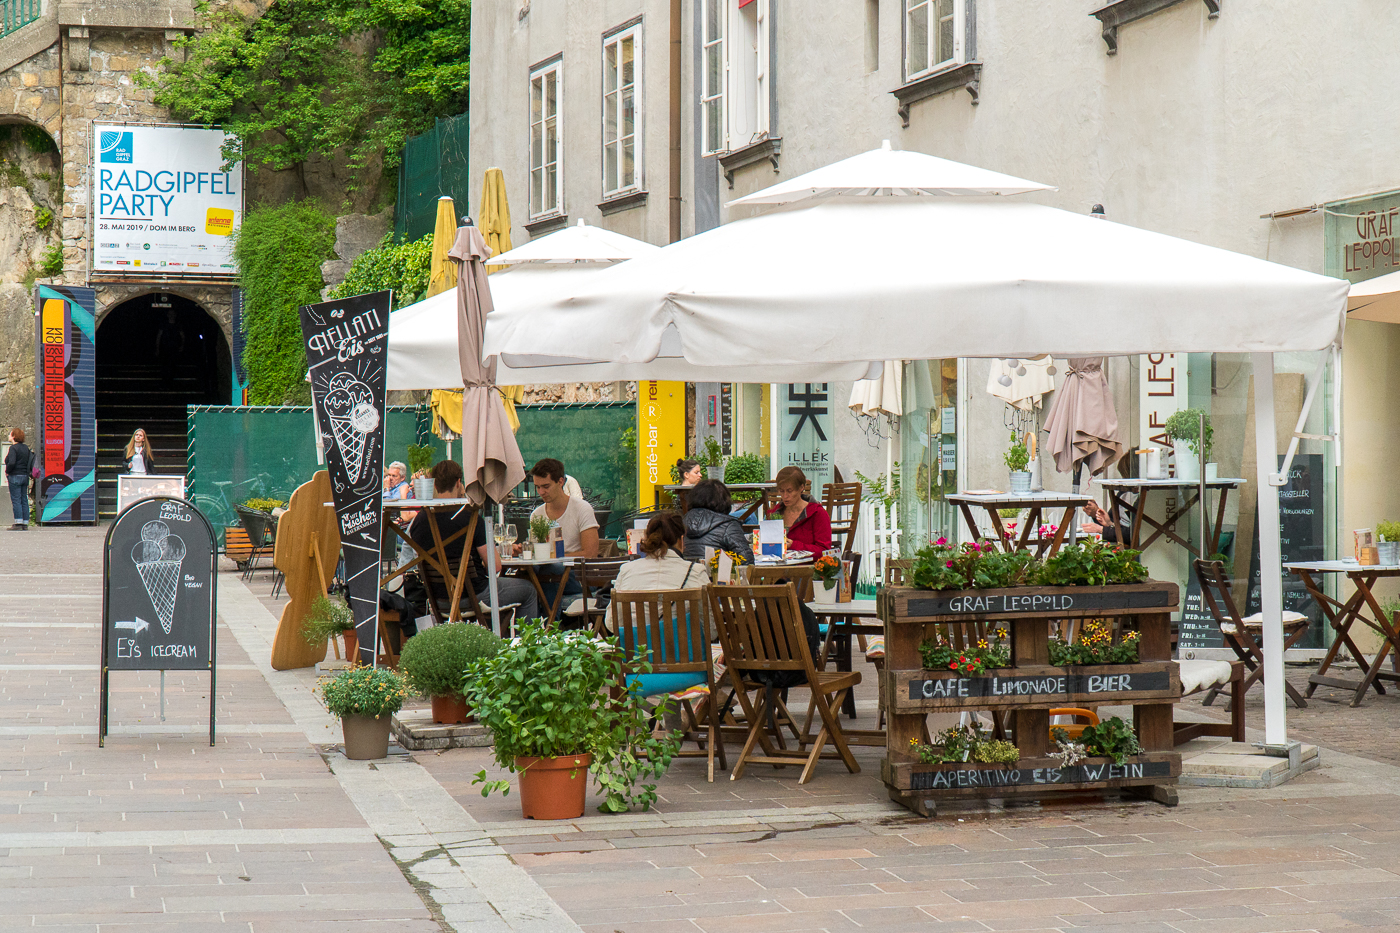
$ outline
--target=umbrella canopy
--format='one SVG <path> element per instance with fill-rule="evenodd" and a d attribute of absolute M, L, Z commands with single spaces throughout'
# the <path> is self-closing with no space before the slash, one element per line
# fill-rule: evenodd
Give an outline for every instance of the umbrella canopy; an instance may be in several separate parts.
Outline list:
<path fill-rule="evenodd" d="M 485 350 L 512 368 L 602 362 L 629 364 L 622 375 L 593 378 L 670 378 L 677 359 L 693 368 L 777 373 L 783 366 L 838 369 L 839 364 L 909 358 L 1123 355 L 1144 352 L 1247 352 L 1320 349 L 1338 338 L 1348 283 L 1228 251 L 1040 205 L 985 197 L 835 197 L 805 202 L 720 226 L 599 274 L 551 301 L 500 308 L 488 321 Z M 837 232 L 863 230 L 858 251 Z"/>
<path fill-rule="evenodd" d="M 492 308 L 492 298 L 484 263 L 491 253 L 479 231 L 474 226 L 463 226 L 449 255 L 460 264 L 458 290 L 458 339 L 461 381 L 464 386 L 462 409 L 462 462 L 467 481 L 467 496 L 480 504 L 487 497 L 502 503 L 510 490 L 525 478 L 523 459 L 495 385 L 495 364 L 482 364 L 482 339 L 486 319 Z"/>
<path fill-rule="evenodd" d="M 1349 319 L 1391 323 L 1400 323 L 1400 271 L 1376 277 L 1351 286 L 1348 301 Z"/>
<path fill-rule="evenodd" d="M 538 238 L 508 252 L 493 256 L 492 266 L 528 263 L 610 263 L 619 262 L 656 252 L 660 248 L 640 240 L 587 224 L 580 218 L 577 224 Z"/>
<path fill-rule="evenodd" d="M 456 238 L 457 223 L 453 199 L 449 196 L 441 196 L 438 201 L 429 274 L 428 297 L 449 291 L 457 284 L 457 269 L 449 259 L 448 254 Z"/>
<path fill-rule="evenodd" d="M 1045 430 L 1049 433 L 1048 446 L 1059 472 L 1071 472 L 1082 463 L 1088 467 L 1091 474 L 1101 473 L 1119 459 L 1124 453 L 1112 397 L 1103 369 L 1103 359 L 1096 358 L 1070 358 L 1067 362 L 1067 371 L 1046 418 Z"/>
<path fill-rule="evenodd" d="M 477 222 L 486 244 L 492 251 L 491 255 L 497 257 L 512 249 L 510 211 L 507 198 L 503 170 L 492 167 L 485 172 Z M 488 267 L 488 274 L 502 271 L 502 266 L 494 263 Z"/>
<path fill-rule="evenodd" d="M 836 195 L 897 196 L 921 196 L 1008 195 L 1055 189 L 1047 185 L 913 151 L 894 151 L 886 140 L 882 147 L 829 165 L 730 202 L 730 206 L 787 203 L 809 198 Z"/>
<path fill-rule="evenodd" d="M 848 407 L 858 416 L 876 417 L 882 414 L 892 419 L 899 418 L 902 413 L 902 361 L 888 360 L 883 362 L 880 374 L 874 378 L 857 380 L 853 384 Z"/>

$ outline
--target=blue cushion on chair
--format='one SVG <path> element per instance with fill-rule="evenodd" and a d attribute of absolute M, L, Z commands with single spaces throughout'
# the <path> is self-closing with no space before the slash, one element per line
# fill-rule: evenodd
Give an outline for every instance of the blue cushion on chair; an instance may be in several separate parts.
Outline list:
<path fill-rule="evenodd" d="M 705 673 L 701 672 L 658 674 L 645 674 L 629 676 L 627 684 L 629 691 L 637 692 L 640 696 L 645 697 L 674 693 L 705 683 Z"/>

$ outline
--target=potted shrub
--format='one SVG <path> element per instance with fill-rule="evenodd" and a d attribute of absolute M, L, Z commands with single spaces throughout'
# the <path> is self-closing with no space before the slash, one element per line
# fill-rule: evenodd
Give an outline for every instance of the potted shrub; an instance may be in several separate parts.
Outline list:
<path fill-rule="evenodd" d="M 652 711 L 634 691 L 611 696 L 608 689 L 620 683 L 623 660 L 614 640 L 597 639 L 586 633 L 561 631 L 538 623 L 526 623 L 517 637 L 492 656 L 470 663 L 462 688 L 479 721 L 492 731 L 497 764 L 520 775 L 521 807 L 526 819 L 569 819 L 583 814 L 588 771 L 606 797 L 600 809 L 619 813 L 639 804 L 645 810 L 656 799 L 655 784 L 638 784 L 644 777 L 660 778 L 679 747 L 673 734 L 652 735 L 650 716 L 664 717 L 666 702 Z M 488 781 L 483 769 L 472 782 L 483 785 L 483 797 L 494 791 L 510 792 L 508 780 Z M 651 666 L 639 661 L 630 668 L 644 672 Z"/>
<path fill-rule="evenodd" d="M 336 677 L 319 681 L 318 688 L 329 712 L 341 718 L 346 758 L 356 760 L 386 758 L 392 715 L 400 710 L 407 692 L 403 679 L 395 672 L 386 668 L 358 666 L 339 671 Z"/>
<path fill-rule="evenodd" d="M 1014 495 L 1026 495 L 1030 494 L 1031 474 L 1026 468 L 1030 459 L 1028 450 L 1024 441 L 1016 432 L 1012 431 L 1010 435 L 1011 446 L 1004 455 L 1004 461 L 1010 472 L 1010 492 Z"/>
<path fill-rule="evenodd" d="M 463 676 L 468 666 L 475 661 L 493 656 L 501 647 L 503 641 L 495 634 L 480 624 L 460 622 L 436 626 L 413 636 L 404 643 L 400 656 L 400 669 L 410 686 L 419 693 L 431 699 L 434 723 L 463 723 L 469 720 L 469 712 L 463 693 Z"/>
<path fill-rule="evenodd" d="M 1393 565 L 1400 564 L 1400 522 L 1392 521 L 1382 521 L 1377 523 L 1376 530 L 1379 540 L 1378 546 L 1380 563 L 1384 565 Z"/>
<path fill-rule="evenodd" d="M 700 455 L 700 460 L 705 464 L 708 479 L 723 480 L 724 472 L 722 462 L 722 448 L 713 435 L 709 435 L 704 439 L 703 451 Z"/>
<path fill-rule="evenodd" d="M 432 477 L 426 475 L 432 466 L 433 450 L 431 446 L 427 445 L 422 446 L 411 444 L 407 446 L 407 463 L 412 479 L 412 485 L 414 498 L 421 499 L 430 499 L 434 497 L 434 489 Z"/>
<path fill-rule="evenodd" d="M 337 596 L 333 599 L 326 596 L 320 596 L 314 602 L 302 625 L 302 634 L 309 645 L 318 646 L 339 637 L 343 638 L 346 660 L 353 659 L 358 646 L 352 611 L 342 597 Z M 339 658 L 338 646 L 336 652 Z"/>
<path fill-rule="evenodd" d="M 814 601 L 821 604 L 833 604 L 837 602 L 838 598 L 842 565 L 841 561 L 834 556 L 828 554 L 817 558 L 813 565 Z"/>
<path fill-rule="evenodd" d="M 1206 412 L 1196 407 L 1177 411 L 1168 417 L 1163 429 L 1166 436 L 1172 440 L 1177 479 L 1196 482 L 1201 479 L 1199 463 L 1202 456 L 1201 417 Z M 1208 414 L 1204 422 L 1204 456 L 1208 461 L 1213 447 L 1213 431 Z M 1208 478 L 1211 464 L 1207 464 Z"/>
<path fill-rule="evenodd" d="M 531 539 L 534 544 L 533 552 L 535 560 L 551 560 L 555 557 L 550 551 L 547 544 L 551 527 L 551 523 L 545 515 L 541 514 L 530 519 L 529 524 L 529 531 Z"/>

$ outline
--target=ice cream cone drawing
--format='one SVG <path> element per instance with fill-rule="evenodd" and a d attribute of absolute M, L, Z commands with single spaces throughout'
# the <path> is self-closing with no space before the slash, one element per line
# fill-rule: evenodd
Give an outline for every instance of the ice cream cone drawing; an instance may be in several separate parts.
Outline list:
<path fill-rule="evenodd" d="M 171 631 L 182 566 L 186 553 L 185 543 L 179 536 L 171 534 L 166 522 L 154 520 L 142 525 L 141 540 L 133 548 L 132 557 L 164 632 L 168 635 Z"/>
<path fill-rule="evenodd" d="M 331 428 L 332 437 L 340 453 L 346 476 L 352 486 L 357 486 L 364 472 L 366 449 L 369 436 L 379 425 L 379 415 L 373 403 L 373 391 L 349 373 L 338 373 L 329 380 L 324 405 Z"/>

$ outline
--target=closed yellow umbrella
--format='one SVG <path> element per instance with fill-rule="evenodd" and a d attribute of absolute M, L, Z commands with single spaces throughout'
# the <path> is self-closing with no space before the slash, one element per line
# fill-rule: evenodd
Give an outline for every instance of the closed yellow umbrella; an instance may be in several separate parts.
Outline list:
<path fill-rule="evenodd" d="M 493 255 L 499 255 L 512 249 L 511 230 L 511 220 L 503 174 L 501 168 L 489 168 L 485 173 L 477 223 L 478 227 Z M 488 266 L 488 274 L 503 270 L 505 266 Z"/>
<path fill-rule="evenodd" d="M 457 221 L 453 199 L 449 196 L 439 197 L 430 267 L 430 277 L 426 297 L 431 297 L 454 288 L 457 281 L 457 265 L 448 259 L 448 254 L 457 236 Z"/>

